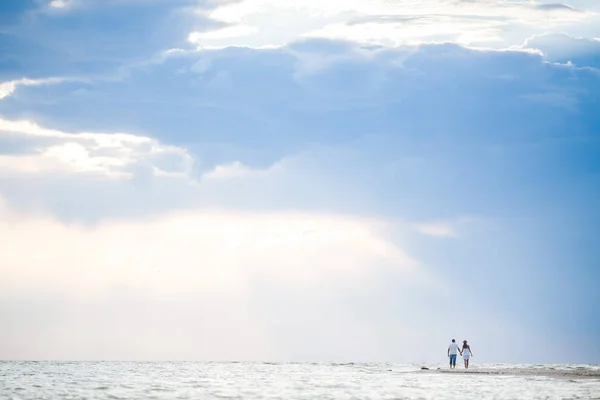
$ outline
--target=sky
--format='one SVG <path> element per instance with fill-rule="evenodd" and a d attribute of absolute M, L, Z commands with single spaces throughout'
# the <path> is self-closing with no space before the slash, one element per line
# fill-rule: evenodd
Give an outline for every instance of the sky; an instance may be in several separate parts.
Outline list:
<path fill-rule="evenodd" d="M 3 0 L 0 9 L 0 360 L 190 360 L 321 361 L 447 363 L 446 349 L 452 338 L 471 342 L 475 363 L 600 363 L 600 251 L 600 3 L 595 0 L 550 1 L 466 0 Z"/>

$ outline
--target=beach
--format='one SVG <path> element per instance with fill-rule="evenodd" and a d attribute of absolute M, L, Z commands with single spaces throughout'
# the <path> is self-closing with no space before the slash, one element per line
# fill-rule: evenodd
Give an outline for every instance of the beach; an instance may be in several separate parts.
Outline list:
<path fill-rule="evenodd" d="M 498 366 L 471 367 L 467 369 L 460 367 L 453 369 L 439 367 L 432 369 L 422 366 L 421 373 L 440 373 L 445 374 L 507 376 L 536 377 L 545 377 L 559 379 L 600 379 L 600 369 L 594 366 L 570 365 L 543 365 L 521 366 L 506 366 L 496 365 Z"/>

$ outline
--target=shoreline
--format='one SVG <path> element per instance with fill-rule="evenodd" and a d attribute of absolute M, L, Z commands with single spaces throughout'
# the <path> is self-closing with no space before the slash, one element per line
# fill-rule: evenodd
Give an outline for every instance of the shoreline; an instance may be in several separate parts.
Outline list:
<path fill-rule="evenodd" d="M 435 373 L 446 374 L 473 375 L 488 375 L 511 376 L 538 377 L 545 377 L 561 379 L 595 379 L 600 380 L 600 371 L 587 370 L 583 369 L 579 370 L 560 370 L 548 368 L 504 368 L 500 369 L 494 368 L 475 368 L 466 369 L 445 369 L 441 368 L 435 369 L 422 369 L 417 371 L 426 374 L 437 374 Z"/>

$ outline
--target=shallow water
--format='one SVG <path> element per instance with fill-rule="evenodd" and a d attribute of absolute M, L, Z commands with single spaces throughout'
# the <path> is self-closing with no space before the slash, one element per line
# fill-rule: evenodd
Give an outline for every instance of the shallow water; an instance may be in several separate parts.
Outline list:
<path fill-rule="evenodd" d="M 283 364 L 261 363 L 127 362 L 0 362 L 0 399 L 440 399 L 600 399 L 600 367 L 569 365 L 535 366 L 531 365 L 494 365 L 474 366 L 467 371 L 457 368 L 456 372 L 442 373 L 435 368 L 423 372 L 418 365 L 398 364 L 373 364 L 287 363 Z"/>

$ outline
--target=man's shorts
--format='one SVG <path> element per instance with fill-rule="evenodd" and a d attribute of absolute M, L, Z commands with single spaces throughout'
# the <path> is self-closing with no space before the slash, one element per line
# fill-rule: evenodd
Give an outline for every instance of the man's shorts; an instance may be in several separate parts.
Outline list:
<path fill-rule="evenodd" d="M 455 365 L 456 365 L 456 363 L 457 355 L 455 354 L 451 354 L 450 357 L 450 364 Z"/>

